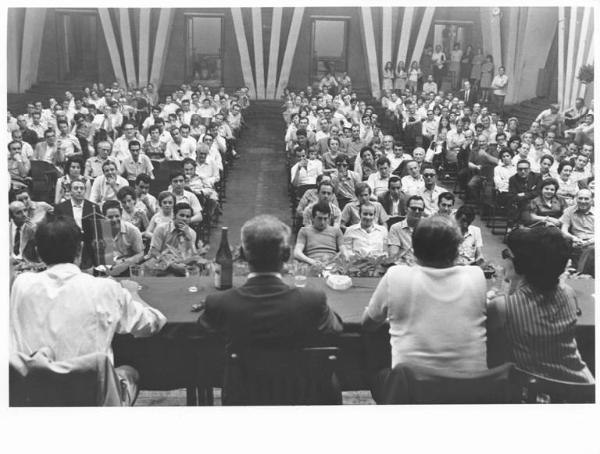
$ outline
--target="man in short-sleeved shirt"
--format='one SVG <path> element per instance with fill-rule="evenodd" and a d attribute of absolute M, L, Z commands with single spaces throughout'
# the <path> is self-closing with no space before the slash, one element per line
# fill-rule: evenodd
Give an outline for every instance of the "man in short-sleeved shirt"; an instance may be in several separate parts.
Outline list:
<path fill-rule="evenodd" d="M 415 265 L 416 261 L 412 245 L 412 234 L 424 214 L 425 206 L 423 199 L 419 196 L 411 196 L 407 202 L 407 214 L 405 219 L 393 225 L 390 229 L 388 237 L 389 252 L 389 256 L 399 264 Z"/>
<path fill-rule="evenodd" d="M 594 209 L 592 206 L 592 192 L 588 189 L 581 189 L 576 196 L 576 206 L 566 208 L 561 218 L 563 233 L 572 240 L 574 244 L 594 242 Z"/>
<path fill-rule="evenodd" d="M 375 211 L 375 207 L 370 202 L 360 205 L 360 209 L 361 222 L 347 228 L 343 238 L 345 247 L 348 254 L 359 254 L 363 255 L 374 254 L 380 255 L 387 254 L 388 234 L 386 227 L 374 223 Z"/>
<path fill-rule="evenodd" d="M 111 235 L 113 238 L 113 245 L 115 258 L 114 263 L 110 270 L 111 276 L 119 276 L 128 272 L 129 266 L 138 264 L 143 259 L 144 253 L 144 247 L 141 232 L 132 224 L 121 219 L 122 208 L 119 202 L 110 200 L 103 205 L 103 213 L 110 223 Z"/>
<path fill-rule="evenodd" d="M 294 251 L 295 258 L 314 266 L 328 262 L 330 260 L 341 251 L 343 246 L 342 233 L 339 227 L 333 227 L 329 225 L 329 219 L 331 215 L 331 209 L 328 203 L 319 202 L 311 209 L 312 219 L 312 225 L 303 227 L 298 232 L 296 245 Z"/>

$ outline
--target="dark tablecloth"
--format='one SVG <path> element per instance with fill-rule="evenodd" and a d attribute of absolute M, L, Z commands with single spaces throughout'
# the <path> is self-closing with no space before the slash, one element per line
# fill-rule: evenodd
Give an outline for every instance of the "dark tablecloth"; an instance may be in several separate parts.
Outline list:
<path fill-rule="evenodd" d="M 208 293 L 216 291 L 209 278 L 147 277 L 138 281 L 142 286 L 140 296 L 149 304 L 158 309 L 167 317 L 168 322 L 159 335 L 145 339 L 135 339 L 130 336 L 117 336 L 113 344 L 116 365 L 129 364 L 137 368 L 142 378 L 140 386 L 144 389 L 164 390 L 192 386 L 198 381 L 206 381 L 215 386 L 220 385 L 224 361 L 224 342 L 219 336 L 206 334 L 196 323 L 199 314 L 192 311 L 192 305 L 202 302 Z M 370 335 L 361 334 L 360 325 L 362 314 L 378 282 L 377 278 L 353 278 L 353 287 L 345 291 L 336 291 L 329 288 L 321 278 L 309 278 L 307 285 L 314 288 L 319 288 L 326 292 L 329 304 L 341 317 L 344 323 L 344 332 L 341 336 L 322 340 L 328 345 L 337 345 L 341 350 L 338 365 L 340 382 L 344 390 L 368 389 L 368 376 L 372 371 L 389 365 L 389 337 L 386 327 Z M 594 290 L 594 280 L 579 279 L 567 281 L 576 290 L 582 314 L 578 322 L 577 338 L 580 351 L 591 369 L 595 369 Z M 488 338 L 488 364 L 491 368 L 505 359 L 502 352 L 503 338 Z M 239 286 L 245 281 L 245 277 L 234 277 L 234 285 Z M 190 291 L 190 287 L 197 287 L 195 292 Z M 292 280 L 286 277 L 286 282 L 292 284 Z"/>

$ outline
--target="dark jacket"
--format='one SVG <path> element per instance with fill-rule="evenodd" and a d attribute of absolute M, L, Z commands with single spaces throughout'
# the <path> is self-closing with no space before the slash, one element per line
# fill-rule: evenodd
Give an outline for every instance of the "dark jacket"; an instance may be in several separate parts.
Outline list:
<path fill-rule="evenodd" d="M 398 204 L 398 210 L 399 216 L 406 216 L 406 204 L 407 198 L 406 194 L 402 192 L 398 201 L 394 202 L 388 190 L 384 193 L 378 197 L 379 204 L 380 202 L 387 214 L 391 216 L 393 204 L 396 203 Z"/>
<path fill-rule="evenodd" d="M 208 295 L 204 309 L 199 319 L 199 325 L 222 332 L 225 336 L 228 349 L 253 348 L 300 348 L 308 345 L 321 334 L 341 332 L 343 328 L 340 317 L 327 305 L 325 293 L 315 289 L 290 287 L 276 276 L 260 275 L 247 280 L 243 286 Z"/>
<path fill-rule="evenodd" d="M 94 227 L 92 214 L 95 209 L 98 216 L 102 216 L 100 210 L 99 206 L 85 199 L 83 203 L 82 218 L 83 246 L 81 264 L 81 268 L 84 269 L 98 265 L 97 261 L 94 257 L 94 252 L 92 248 L 92 242 L 94 238 Z M 54 214 L 67 216 L 73 218 L 73 209 L 71 201 L 68 200 L 55 206 Z"/>

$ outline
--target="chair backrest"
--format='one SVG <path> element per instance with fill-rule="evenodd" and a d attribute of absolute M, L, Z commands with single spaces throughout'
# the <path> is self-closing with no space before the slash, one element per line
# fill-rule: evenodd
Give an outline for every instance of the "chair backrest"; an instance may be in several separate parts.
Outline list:
<path fill-rule="evenodd" d="M 66 361 L 53 362 L 50 356 L 45 351 L 41 350 L 30 356 L 20 353 L 11 355 L 9 359 L 9 394 L 10 406 L 56 407 L 69 406 L 123 406 L 120 381 L 107 355 L 100 353 L 89 354 Z"/>
<path fill-rule="evenodd" d="M 45 161 L 35 160 L 31 160 L 31 166 L 30 173 L 32 180 L 32 198 L 35 200 L 42 200 L 51 203 L 54 201 L 54 190 L 58 177 L 58 171 L 53 165 Z"/>
<path fill-rule="evenodd" d="M 341 395 L 335 375 L 335 368 L 339 350 L 334 347 L 324 347 L 322 348 L 307 348 L 299 351 L 249 350 L 228 353 L 223 386 L 222 399 L 223 405 L 330 405 L 341 404 Z"/>
<path fill-rule="evenodd" d="M 479 372 L 466 372 L 450 371 L 411 364 L 400 364 L 389 370 L 387 375 L 382 381 L 382 390 L 378 395 L 374 395 L 377 404 L 478 404 L 509 403 L 518 401 L 515 389 L 511 382 L 511 375 L 514 367 L 513 363 L 507 363 L 495 368 Z"/>
<path fill-rule="evenodd" d="M 595 384 L 568 382 L 544 377 L 515 367 L 515 381 L 521 392 L 522 401 L 529 403 L 595 403 Z"/>

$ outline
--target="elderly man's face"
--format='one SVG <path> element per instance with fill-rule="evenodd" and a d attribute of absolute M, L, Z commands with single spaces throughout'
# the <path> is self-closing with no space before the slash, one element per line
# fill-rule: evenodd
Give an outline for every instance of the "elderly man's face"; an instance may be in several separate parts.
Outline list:
<path fill-rule="evenodd" d="M 585 189 L 578 192 L 576 199 L 578 210 L 582 211 L 586 211 L 590 209 L 592 204 L 592 194 L 590 190 Z"/>
<path fill-rule="evenodd" d="M 407 170 L 408 172 L 411 176 L 416 178 L 419 174 L 419 166 L 417 162 L 411 162 L 407 164 Z"/>
<path fill-rule="evenodd" d="M 425 152 L 423 149 L 419 148 L 418 148 L 413 151 L 413 158 L 419 163 L 424 161 L 425 156 Z"/>

